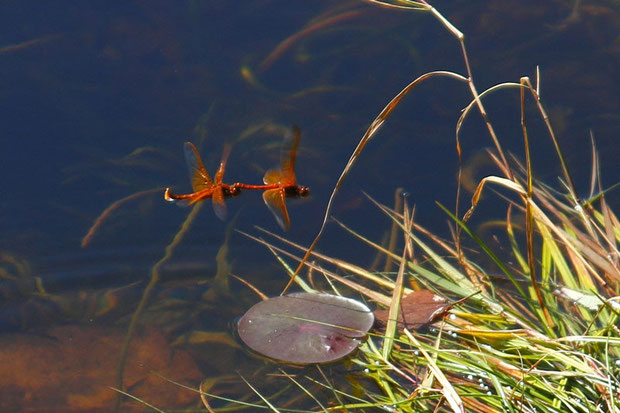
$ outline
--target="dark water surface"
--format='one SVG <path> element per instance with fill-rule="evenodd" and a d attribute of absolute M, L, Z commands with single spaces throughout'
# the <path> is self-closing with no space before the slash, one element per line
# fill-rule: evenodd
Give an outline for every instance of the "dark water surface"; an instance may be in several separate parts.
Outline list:
<path fill-rule="evenodd" d="M 0 254 L 0 333 L 5 347 L 27 355 L 39 350 L 27 337 L 43 337 L 58 346 L 72 327 L 89 337 L 108 336 L 118 345 L 154 266 L 190 210 L 163 202 L 163 188 L 169 186 L 181 194 L 190 190 L 182 149 L 183 141 L 195 141 L 211 174 L 217 167 L 224 143 L 233 144 L 224 182 L 260 183 L 264 170 L 278 164 L 282 129 L 298 124 L 303 134 L 296 164 L 299 182 L 312 188 L 311 198 L 289 203 L 292 225 L 286 237 L 307 246 L 318 230 L 331 189 L 359 139 L 383 106 L 411 80 L 429 70 L 451 70 L 465 75 L 459 44 L 429 14 L 388 10 L 360 2 L 296 1 L 154 1 L 70 2 L 3 1 L 0 5 L 0 110 L 1 115 Z M 541 68 L 541 93 L 581 195 L 589 195 L 591 130 L 600 151 L 604 186 L 619 181 L 620 137 L 620 14 L 614 1 L 577 2 L 557 0 L 529 6 L 517 1 L 437 2 L 436 7 L 464 33 L 478 90 L 527 75 L 534 80 L 536 64 Z M 378 242 L 390 223 L 364 198 L 363 191 L 390 205 L 396 188 L 405 187 L 417 207 L 418 222 L 444 233 L 446 217 L 433 203 L 454 204 L 456 161 L 454 130 L 460 111 L 470 100 L 467 87 L 449 79 L 427 81 L 406 98 L 363 153 L 337 198 L 333 214 Z M 235 280 L 228 296 L 218 290 L 206 295 L 216 271 L 215 255 L 225 241 L 226 225 L 257 235 L 254 224 L 281 233 L 258 193 L 247 193 L 228 202 L 229 222 L 220 222 L 207 204 L 163 270 L 143 323 L 152 329 L 141 332 L 146 351 L 165 359 L 171 342 L 193 331 L 228 332 L 231 321 L 257 299 Z M 110 407 L 103 392 L 86 390 L 60 373 L 52 379 L 64 387 L 19 382 L 12 363 L 3 374 L 13 388 L 0 396 L 5 412 L 32 406 L 48 412 L 68 406 L 75 411 Z M 268 293 L 278 293 L 286 276 L 268 251 L 238 233 L 232 233 L 227 245 L 232 271 Z M 159 368 L 194 388 L 203 377 L 229 373 L 243 366 L 254 369 L 251 359 L 227 342 L 182 347 L 187 377 Z M 496 93 L 484 102 L 505 148 L 523 159 L 518 91 Z M 528 113 L 536 176 L 559 188 L 560 169 L 539 115 L 531 104 Z M 318 249 L 367 267 L 375 254 L 331 224 Z M 462 136 L 466 162 L 492 144 L 476 113 L 465 124 Z M 125 196 L 156 188 L 162 188 L 124 203 L 107 218 L 86 247 L 79 246 L 93 221 L 109 205 Z M 41 352 L 45 371 L 70 371 L 81 354 Z M 107 352 L 112 363 L 100 372 L 93 367 L 91 376 L 100 378 L 112 370 L 105 385 L 112 385 L 118 349 L 92 344 L 93 351 Z M 158 399 L 162 408 L 200 406 L 195 393 L 184 398 Z M 618 191 L 610 193 L 612 208 L 619 198 Z M 285 39 L 291 39 L 279 53 L 272 54 Z M 494 171 L 482 166 L 478 177 Z M 137 390 L 148 402 L 150 392 Z M 214 351 L 224 355 L 213 361 Z"/>

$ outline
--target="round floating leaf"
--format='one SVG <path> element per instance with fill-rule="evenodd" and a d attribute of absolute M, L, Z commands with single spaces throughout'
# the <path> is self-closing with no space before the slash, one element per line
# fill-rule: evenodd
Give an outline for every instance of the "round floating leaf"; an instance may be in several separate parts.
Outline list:
<path fill-rule="evenodd" d="M 343 357 L 358 347 L 360 340 L 373 325 L 375 315 L 362 303 L 352 299 L 326 294 L 293 293 L 289 295 L 272 298 L 258 303 L 245 313 L 238 323 L 238 331 L 242 340 L 255 351 L 270 358 L 293 363 L 319 363 L 332 361 Z"/>

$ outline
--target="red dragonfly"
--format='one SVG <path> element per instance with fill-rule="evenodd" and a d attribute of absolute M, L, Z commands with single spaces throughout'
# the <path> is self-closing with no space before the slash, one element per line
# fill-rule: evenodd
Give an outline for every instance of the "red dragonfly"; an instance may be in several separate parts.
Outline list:
<path fill-rule="evenodd" d="M 265 174 L 263 178 L 264 185 L 252 185 L 240 183 L 236 183 L 230 186 L 234 188 L 256 190 L 264 190 L 263 199 L 266 205 L 274 215 L 281 228 L 286 231 L 290 225 L 290 219 L 285 202 L 285 198 L 294 198 L 305 197 L 309 195 L 309 187 L 297 185 L 295 173 L 294 169 L 297 149 L 301 135 L 299 128 L 294 125 L 293 132 L 285 137 L 285 147 L 288 147 L 288 142 L 292 140 L 292 144 L 289 152 L 283 151 L 281 159 L 281 167 L 268 170 Z"/>
<path fill-rule="evenodd" d="M 170 188 L 166 188 L 164 195 L 165 201 L 185 201 L 190 205 L 212 197 L 213 208 L 216 215 L 220 219 L 224 220 L 226 216 L 226 207 L 224 199 L 239 195 L 241 191 L 240 187 L 231 186 L 222 182 L 227 160 L 230 153 L 230 146 L 225 146 L 219 168 L 215 174 L 213 181 L 204 167 L 197 149 L 191 142 L 184 143 L 184 152 L 187 165 L 189 170 L 193 193 L 187 194 L 173 194 L 170 190 Z"/>

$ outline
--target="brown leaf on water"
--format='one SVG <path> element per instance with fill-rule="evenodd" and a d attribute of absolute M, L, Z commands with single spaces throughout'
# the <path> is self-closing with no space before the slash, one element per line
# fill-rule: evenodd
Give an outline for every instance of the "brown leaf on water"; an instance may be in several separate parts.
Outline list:
<path fill-rule="evenodd" d="M 398 321 L 398 327 L 400 332 L 405 327 L 410 330 L 416 330 L 423 326 L 432 322 L 440 316 L 444 315 L 453 306 L 445 298 L 428 290 L 417 290 L 402 298 L 400 306 Z M 386 324 L 388 319 L 389 309 L 378 309 L 374 311 L 376 319 L 382 326 Z"/>
<path fill-rule="evenodd" d="M 0 412 L 28 411 L 45 412 L 109 412 L 113 410 L 117 395 L 111 388 L 116 384 L 116 371 L 120 349 L 125 333 L 123 329 L 65 326 L 50 329 L 45 336 L 19 333 L 3 335 L 0 341 Z M 151 373 L 155 372 L 168 379 L 188 383 L 198 383 L 202 377 L 193 360 L 187 352 L 171 348 L 163 335 L 154 329 L 150 329 L 135 337 L 130 348 L 124 375 L 125 391 L 159 408 L 178 408 L 190 405 L 198 400 L 198 394 L 176 386 Z M 127 401 L 122 408 L 122 412 L 143 411 L 145 406 L 134 401 Z"/>

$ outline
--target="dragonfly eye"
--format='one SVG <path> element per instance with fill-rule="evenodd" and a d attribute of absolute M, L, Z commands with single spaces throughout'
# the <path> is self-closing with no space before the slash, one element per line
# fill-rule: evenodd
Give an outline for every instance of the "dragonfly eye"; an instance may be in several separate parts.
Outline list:
<path fill-rule="evenodd" d="M 306 197 L 309 195 L 310 191 L 308 187 L 304 186 L 300 186 L 298 191 L 300 197 Z"/>

